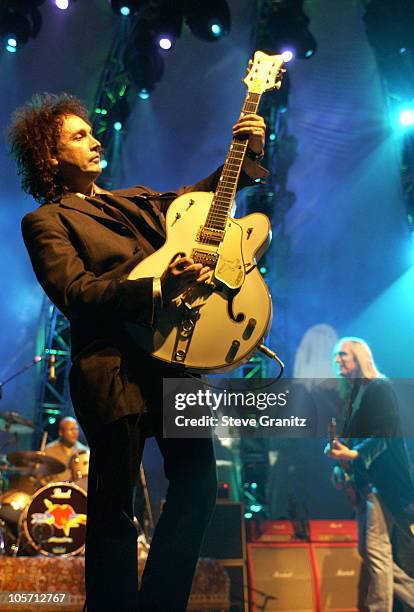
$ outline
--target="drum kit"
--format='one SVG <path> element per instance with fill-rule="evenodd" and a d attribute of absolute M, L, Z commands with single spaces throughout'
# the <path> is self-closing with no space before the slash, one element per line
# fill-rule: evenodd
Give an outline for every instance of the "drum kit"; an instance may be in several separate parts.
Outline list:
<path fill-rule="evenodd" d="M 83 451 L 72 456 L 70 463 L 72 474 L 72 482 L 53 482 L 53 476 L 64 471 L 67 467 L 63 462 L 41 451 L 16 451 L 0 457 L 0 553 L 13 556 L 19 555 L 72 556 L 83 552 L 85 543 L 86 529 L 87 478 L 89 465 L 89 451 Z M 35 427 L 33 422 L 15 412 L 2 412 L 0 416 L 0 431 L 16 435 L 33 433 Z"/>

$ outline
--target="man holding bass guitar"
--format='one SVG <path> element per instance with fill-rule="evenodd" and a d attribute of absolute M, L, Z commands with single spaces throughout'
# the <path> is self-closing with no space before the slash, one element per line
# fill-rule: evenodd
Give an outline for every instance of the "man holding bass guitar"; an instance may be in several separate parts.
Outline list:
<path fill-rule="evenodd" d="M 401 436 L 396 398 L 390 383 L 377 369 L 370 348 L 362 339 L 353 337 L 339 339 L 334 352 L 335 364 L 340 378 L 337 390 L 348 407 L 342 434 L 344 441 L 334 438 L 325 449 L 324 453 L 340 462 L 334 471 L 333 480 L 340 486 L 342 481 L 344 488 L 351 489 L 355 502 L 358 527 L 359 551 L 367 567 L 370 578 L 366 603 L 369 612 L 392 612 L 394 594 L 410 609 L 414 609 L 414 578 L 408 575 L 396 562 L 393 554 L 392 539 L 393 530 L 397 528 L 398 534 L 410 545 L 414 545 L 414 534 L 411 530 L 414 523 L 414 487 L 404 441 Z M 338 478 L 342 471 L 344 476 Z"/>
<path fill-rule="evenodd" d="M 162 194 L 143 186 L 109 192 L 95 184 L 101 172 L 100 159 L 101 144 L 93 135 L 86 109 L 73 95 L 36 95 L 31 102 L 16 111 L 9 133 L 10 146 L 17 163 L 23 186 L 42 206 L 26 215 L 22 223 L 23 236 L 38 280 L 48 296 L 70 321 L 73 366 L 70 374 L 71 394 L 75 410 L 91 449 L 88 490 L 88 515 L 85 568 L 86 576 L 86 603 L 88 611 L 185 611 L 204 531 L 216 501 L 216 470 L 212 439 L 164 439 L 162 425 L 162 379 L 180 376 L 180 370 L 148 355 L 134 345 L 126 331 L 126 322 L 138 323 L 152 329 L 164 305 L 187 289 L 205 283 L 211 272 L 209 267 L 193 261 L 188 253 L 176 255 L 158 278 L 127 279 L 131 269 L 162 246 L 165 240 L 165 212 L 177 195 L 194 191 L 214 192 L 220 178 L 220 169 L 194 186 Z M 164 509 L 154 534 L 139 594 L 137 568 L 137 535 L 133 517 L 134 498 L 145 437 L 155 435 L 162 454 L 169 485 Z M 256 181 L 269 173 L 256 163 L 263 151 L 265 130 L 264 120 L 255 113 L 244 113 L 233 127 L 233 137 L 249 146 L 238 179 L 238 188 L 254 185 Z"/>

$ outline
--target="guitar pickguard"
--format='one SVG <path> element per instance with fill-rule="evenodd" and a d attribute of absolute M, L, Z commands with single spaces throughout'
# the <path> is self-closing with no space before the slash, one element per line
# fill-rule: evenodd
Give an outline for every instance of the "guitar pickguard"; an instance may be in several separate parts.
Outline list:
<path fill-rule="evenodd" d="M 230 289 L 239 289 L 243 284 L 245 276 L 244 265 L 242 250 L 242 228 L 236 223 L 234 219 L 229 219 L 226 226 L 225 235 L 224 239 L 220 244 L 218 250 L 219 256 L 215 271 L 215 278 Z"/>

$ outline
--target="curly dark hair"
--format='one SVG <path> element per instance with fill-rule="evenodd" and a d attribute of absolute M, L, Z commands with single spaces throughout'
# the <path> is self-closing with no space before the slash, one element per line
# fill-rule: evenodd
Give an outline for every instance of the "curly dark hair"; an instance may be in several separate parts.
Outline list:
<path fill-rule="evenodd" d="M 15 111 L 7 133 L 11 156 L 15 159 L 23 190 L 30 194 L 41 204 L 55 200 L 61 196 L 65 189 L 60 183 L 58 169 L 50 164 L 50 158 L 56 154 L 63 121 L 65 115 L 77 115 L 90 124 L 87 111 L 83 104 L 76 97 L 66 93 L 58 94 L 43 93 L 34 95 L 30 101 Z"/>

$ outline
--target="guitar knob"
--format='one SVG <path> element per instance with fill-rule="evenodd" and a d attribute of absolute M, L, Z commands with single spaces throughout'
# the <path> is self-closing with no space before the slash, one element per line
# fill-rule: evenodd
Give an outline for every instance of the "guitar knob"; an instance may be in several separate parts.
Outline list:
<path fill-rule="evenodd" d="M 250 338 L 256 326 L 257 321 L 255 319 L 251 318 L 250 318 L 246 327 L 243 333 L 243 339 L 246 340 Z"/>
<path fill-rule="evenodd" d="M 183 350 L 177 350 L 175 354 L 175 360 L 179 362 L 184 362 L 186 355 L 185 351 Z"/>
<path fill-rule="evenodd" d="M 235 360 L 234 359 L 237 353 L 240 346 L 240 341 L 236 340 L 235 339 L 232 343 L 230 348 L 225 358 L 226 362 L 230 363 Z"/>

